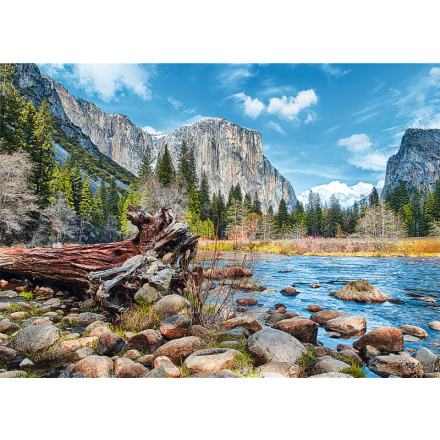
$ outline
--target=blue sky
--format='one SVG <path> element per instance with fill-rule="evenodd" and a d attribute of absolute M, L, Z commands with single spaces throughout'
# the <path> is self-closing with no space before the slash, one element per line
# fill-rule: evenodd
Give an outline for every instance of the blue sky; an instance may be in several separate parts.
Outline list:
<path fill-rule="evenodd" d="M 257 130 L 262 134 L 264 153 L 270 161 L 292 184 L 300 199 L 307 200 L 307 190 L 319 191 L 324 201 L 334 192 L 347 207 L 362 194 L 369 194 L 373 185 L 380 185 L 384 178 L 387 158 L 397 151 L 404 131 L 407 127 L 440 128 L 440 65 L 426 64 L 109 64 L 39 64 L 41 69 L 61 83 L 75 96 L 91 101 L 106 112 L 125 114 L 136 124 L 151 132 L 168 132 L 180 126 L 208 116 L 221 117 L 243 126 Z"/>

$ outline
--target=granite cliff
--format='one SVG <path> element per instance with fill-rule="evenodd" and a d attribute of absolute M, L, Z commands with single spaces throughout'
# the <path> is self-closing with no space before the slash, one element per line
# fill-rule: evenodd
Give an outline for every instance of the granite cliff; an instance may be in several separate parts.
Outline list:
<path fill-rule="evenodd" d="M 254 130 L 248 129 L 220 118 L 204 118 L 194 123 L 180 127 L 170 133 L 158 135 L 151 135 L 131 122 L 127 116 L 105 113 L 92 103 L 72 96 L 67 89 L 42 72 L 35 64 L 15 64 L 19 85 L 25 95 L 29 97 L 38 105 L 47 97 L 52 114 L 62 121 L 61 129 L 80 143 L 82 147 L 93 153 L 101 152 L 126 169 L 135 174 L 139 167 L 141 156 L 147 145 L 151 147 L 154 159 L 167 145 L 176 166 L 179 150 L 183 141 L 194 150 L 198 176 L 204 171 L 208 177 L 211 191 L 221 191 L 226 197 L 231 186 L 240 183 L 243 191 L 251 194 L 258 193 L 264 210 L 271 204 L 276 208 L 283 197 L 289 206 L 293 206 L 296 201 L 295 193 L 289 181 L 282 176 L 277 169 L 273 167 L 264 155 L 260 133 Z"/>
<path fill-rule="evenodd" d="M 420 189 L 426 188 L 430 191 L 433 191 L 435 182 L 440 176 L 440 129 L 421 129 L 411 128 L 407 130 L 402 138 L 400 147 L 398 152 L 389 158 L 387 165 L 383 194 L 399 185 L 401 181 L 405 181 L 410 190 L 416 186 Z"/>

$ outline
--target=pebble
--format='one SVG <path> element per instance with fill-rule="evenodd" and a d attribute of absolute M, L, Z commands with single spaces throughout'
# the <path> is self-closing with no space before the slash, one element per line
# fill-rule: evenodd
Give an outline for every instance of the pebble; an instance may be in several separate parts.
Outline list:
<path fill-rule="evenodd" d="M 29 359 L 28 358 L 24 359 L 20 364 L 20 367 L 30 367 L 34 365 L 34 363 Z"/>

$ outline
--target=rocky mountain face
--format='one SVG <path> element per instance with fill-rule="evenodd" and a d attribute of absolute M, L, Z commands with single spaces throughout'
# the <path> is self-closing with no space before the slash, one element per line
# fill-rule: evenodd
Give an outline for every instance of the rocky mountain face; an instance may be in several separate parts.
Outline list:
<path fill-rule="evenodd" d="M 204 118 L 195 123 L 180 127 L 170 133 L 158 135 L 150 135 L 123 115 L 105 113 L 92 103 L 74 97 L 60 84 L 41 72 L 36 64 L 16 64 L 16 71 L 20 88 L 38 105 L 47 97 L 53 115 L 59 117 L 63 122 L 62 129 L 70 136 L 74 137 L 88 151 L 98 150 L 136 175 L 144 149 L 150 145 L 154 159 L 161 152 L 167 143 L 175 165 L 183 141 L 194 150 L 196 161 L 196 169 L 199 177 L 204 171 L 207 175 L 211 192 L 220 190 L 227 198 L 231 186 L 240 183 L 243 193 L 249 192 L 252 196 L 257 192 L 265 211 L 271 204 L 276 208 L 283 197 L 289 206 L 293 206 L 296 201 L 295 193 L 289 181 L 282 176 L 277 169 L 272 166 L 263 153 L 261 134 L 257 131 L 245 128 L 220 118 Z"/>
<path fill-rule="evenodd" d="M 419 129 L 411 128 L 407 130 L 402 138 L 400 147 L 398 152 L 389 158 L 387 165 L 383 194 L 399 185 L 401 181 L 405 181 L 410 190 L 416 186 L 420 189 L 426 188 L 430 191 L 433 191 L 435 182 L 440 176 L 440 129 Z"/>

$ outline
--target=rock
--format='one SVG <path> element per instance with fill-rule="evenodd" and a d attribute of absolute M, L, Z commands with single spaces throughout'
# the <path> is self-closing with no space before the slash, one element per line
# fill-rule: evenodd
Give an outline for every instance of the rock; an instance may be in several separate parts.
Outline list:
<path fill-rule="evenodd" d="M 190 308 L 190 304 L 188 300 L 181 296 L 176 294 L 172 294 L 164 297 L 159 300 L 153 305 L 152 309 L 154 313 L 155 313 L 163 319 L 173 315 L 182 314 L 187 312 Z"/>
<path fill-rule="evenodd" d="M 290 334 L 303 343 L 314 343 L 316 340 L 318 332 L 318 325 L 314 322 L 308 319 L 291 318 L 291 319 L 283 320 L 274 325 L 273 328 L 279 330 L 284 331 Z"/>
<path fill-rule="evenodd" d="M 142 378 L 148 373 L 148 369 L 144 366 L 142 364 L 136 363 L 132 360 L 128 358 L 123 357 L 115 360 L 114 365 L 114 369 L 116 378 Z"/>
<path fill-rule="evenodd" d="M 153 365 L 155 369 L 161 365 L 164 367 L 165 371 L 166 377 L 171 378 L 177 378 L 181 377 L 181 372 L 179 368 L 174 365 L 168 357 L 164 356 L 160 356 L 154 360 L 154 361 Z"/>
<path fill-rule="evenodd" d="M 385 302 L 390 300 L 390 298 L 382 292 L 382 291 L 365 280 L 356 280 L 347 283 L 342 290 L 336 291 L 331 292 L 330 295 L 334 296 L 339 299 L 346 301 L 353 301 L 363 303 L 380 303 Z"/>
<path fill-rule="evenodd" d="M 368 368 L 377 374 L 386 377 L 391 374 L 402 377 L 422 377 L 424 373 L 423 365 L 416 359 L 409 356 L 397 355 L 387 355 L 385 356 L 377 356 L 371 359 L 368 363 Z"/>
<path fill-rule="evenodd" d="M 342 335 L 340 333 L 336 332 L 328 332 L 324 334 L 325 337 L 330 338 L 340 338 Z"/>
<path fill-rule="evenodd" d="M 298 377 L 296 370 L 292 364 L 284 362 L 270 362 L 263 365 L 258 368 L 258 371 L 262 373 L 276 373 L 286 377 Z"/>
<path fill-rule="evenodd" d="M 164 320 L 160 327 L 160 331 L 163 336 L 168 339 L 174 339 L 184 337 L 191 326 L 191 322 L 186 316 L 182 315 L 172 315 Z"/>
<path fill-rule="evenodd" d="M 307 311 L 315 312 L 319 312 L 323 310 L 323 308 L 317 305 L 312 305 L 306 308 Z"/>
<path fill-rule="evenodd" d="M 193 325 L 188 333 L 188 336 L 194 336 L 199 338 L 203 341 L 205 342 L 209 342 L 212 338 L 211 332 L 209 330 L 202 326 L 198 325 Z"/>
<path fill-rule="evenodd" d="M 94 300 L 90 298 L 90 299 L 85 300 L 80 306 L 80 310 L 86 310 L 90 309 L 94 307 Z"/>
<path fill-rule="evenodd" d="M 425 373 L 423 377 L 426 378 L 440 378 L 440 372 L 436 372 L 432 373 Z"/>
<path fill-rule="evenodd" d="M 286 315 L 284 314 L 272 313 L 274 314 L 270 314 L 268 318 L 266 319 L 265 324 L 268 326 L 272 326 L 285 319 L 287 319 Z"/>
<path fill-rule="evenodd" d="M 44 302 L 43 302 L 42 306 L 49 306 L 53 308 L 56 308 L 60 306 L 61 305 L 61 301 L 57 298 L 52 298 L 48 300 Z"/>
<path fill-rule="evenodd" d="M 237 306 L 236 308 L 236 312 L 243 313 L 248 311 L 248 308 L 247 307 Z"/>
<path fill-rule="evenodd" d="M 258 304 L 258 302 L 255 298 L 251 298 L 247 297 L 245 298 L 240 298 L 236 300 L 236 302 L 238 305 L 245 306 L 254 306 Z"/>
<path fill-rule="evenodd" d="M 413 336 L 409 336 L 411 335 L 404 334 L 403 337 L 404 342 L 416 342 L 420 340 L 420 338 Z"/>
<path fill-rule="evenodd" d="M 283 288 L 280 292 L 281 294 L 287 296 L 295 296 L 299 294 L 300 293 L 298 290 L 291 286 L 287 286 L 289 287 Z"/>
<path fill-rule="evenodd" d="M 108 326 L 108 324 L 102 321 L 98 321 L 100 320 L 96 321 L 95 321 L 90 324 L 85 328 L 85 332 L 89 333 L 89 334 L 95 329 L 104 326 Z M 100 336 L 98 335 L 93 335 L 96 336 Z M 78 314 L 77 318 L 79 316 Z"/>
<path fill-rule="evenodd" d="M 423 347 L 412 355 L 413 358 L 418 360 L 423 366 L 426 373 L 432 373 L 437 371 L 440 367 L 440 358 L 430 351 L 428 348 Z"/>
<path fill-rule="evenodd" d="M 343 313 L 338 311 L 332 310 L 321 310 L 323 311 L 313 313 L 309 319 L 321 325 L 325 324 L 328 321 L 344 315 Z"/>
<path fill-rule="evenodd" d="M 10 344 L 12 348 L 19 351 L 32 354 L 46 349 L 55 343 L 60 337 L 60 330 L 52 325 L 37 325 L 26 327 L 18 331 L 12 339 Z"/>
<path fill-rule="evenodd" d="M 152 365 L 153 363 L 154 357 L 152 354 L 148 354 L 138 357 L 137 360 L 138 362 L 144 364 L 148 364 Z"/>
<path fill-rule="evenodd" d="M 286 308 L 285 307 L 281 307 L 277 309 L 276 312 L 278 314 L 282 314 L 283 316 L 286 312 Z"/>
<path fill-rule="evenodd" d="M 284 379 L 287 377 L 285 376 L 275 372 L 261 372 L 262 378 L 275 378 Z"/>
<path fill-rule="evenodd" d="M 83 327 L 85 327 L 94 322 L 99 320 L 102 321 L 105 319 L 105 316 L 101 314 L 98 314 L 90 312 L 83 312 L 78 315 L 77 321 L 77 325 Z"/>
<path fill-rule="evenodd" d="M 240 376 L 233 372 L 229 370 L 223 370 L 219 372 L 207 373 L 200 373 L 193 375 L 187 377 L 191 378 L 240 378 Z"/>
<path fill-rule="evenodd" d="M 331 319 L 325 322 L 324 326 L 325 330 L 330 331 L 338 332 L 342 335 L 347 336 L 358 334 L 366 330 L 366 318 L 359 316 L 343 315 L 338 317 Z"/>
<path fill-rule="evenodd" d="M 346 369 L 350 368 L 350 365 L 344 362 L 331 358 L 323 358 L 316 363 L 314 367 L 314 372 L 317 374 L 323 374 L 333 372 L 340 372 Z"/>
<path fill-rule="evenodd" d="M 26 358 L 18 365 L 22 368 L 25 368 L 33 366 L 34 364 L 30 359 Z"/>
<path fill-rule="evenodd" d="M 322 286 L 319 284 L 313 284 L 308 287 L 312 288 L 319 288 Z"/>
<path fill-rule="evenodd" d="M 360 350 L 367 345 L 371 345 L 379 350 L 389 352 L 396 352 L 403 351 L 404 347 L 403 338 L 403 334 L 399 329 L 391 327 L 379 327 L 367 333 L 358 340 L 353 343 L 353 348 Z"/>
<path fill-rule="evenodd" d="M 26 316 L 26 312 L 20 311 L 16 311 L 18 312 L 14 312 L 9 315 L 10 319 L 16 320 L 20 320 L 25 318 Z"/>
<path fill-rule="evenodd" d="M 285 319 L 290 319 L 295 317 L 299 317 L 300 316 L 296 313 L 292 312 L 286 312 L 284 315 Z M 282 314 L 281 316 L 283 316 Z"/>
<path fill-rule="evenodd" d="M 79 372 L 75 372 L 74 375 L 73 373 L 71 377 L 74 378 L 86 378 L 86 376 L 80 372 L 78 371 Z"/>
<path fill-rule="evenodd" d="M 17 352 L 13 349 L 5 347 L 0 345 L 0 364 L 2 364 L 9 361 L 13 359 L 17 356 Z"/>
<path fill-rule="evenodd" d="M 119 335 L 115 333 L 104 333 L 99 336 L 97 346 L 97 352 L 101 355 L 109 355 L 114 354 L 122 350 L 126 344 L 123 338 Z"/>
<path fill-rule="evenodd" d="M 71 376 L 77 372 L 82 373 L 85 377 L 90 378 L 107 378 L 111 377 L 113 370 L 113 364 L 112 360 L 108 357 L 104 356 L 91 355 L 79 361 L 74 367 L 71 372 Z"/>
<path fill-rule="evenodd" d="M 90 347 L 83 347 L 76 350 L 76 353 L 79 359 L 82 359 L 86 357 L 90 356 L 94 354 L 94 350 Z"/>
<path fill-rule="evenodd" d="M 154 286 L 153 286 L 148 283 L 146 283 L 135 293 L 134 298 L 136 302 L 141 303 L 141 302 L 149 305 L 153 304 L 158 301 L 165 296 L 165 292 L 159 290 Z"/>
<path fill-rule="evenodd" d="M 102 325 L 102 326 L 95 327 L 90 333 L 89 336 L 95 337 L 93 336 L 99 337 L 104 334 L 110 334 L 112 333 L 110 329 L 106 325 Z"/>
<path fill-rule="evenodd" d="M 429 323 L 428 322 L 427 326 L 436 331 L 440 331 L 440 321 L 433 321 Z"/>
<path fill-rule="evenodd" d="M 423 298 L 418 298 L 419 300 L 432 303 L 436 303 L 436 300 L 434 298 L 430 297 L 421 297 Z"/>
<path fill-rule="evenodd" d="M 12 305 L 12 303 L 8 302 L 0 302 L 0 312 L 3 312 L 8 310 Z"/>
<path fill-rule="evenodd" d="M 357 352 L 358 351 L 353 348 L 347 345 L 343 344 L 338 344 L 337 347 L 337 351 L 339 352 L 345 350 L 351 350 L 355 352 Z"/>
<path fill-rule="evenodd" d="M 221 331 L 227 331 L 237 327 L 242 327 L 249 331 L 251 334 L 262 330 L 261 324 L 256 320 L 248 316 L 241 316 L 228 320 L 223 323 L 221 327 Z"/>
<path fill-rule="evenodd" d="M 294 364 L 302 355 L 307 354 L 305 347 L 297 339 L 285 332 L 271 328 L 261 330 L 251 335 L 246 344 L 246 350 L 253 356 L 256 361 L 257 365 L 262 365 L 273 361 L 278 362 L 286 362 Z"/>
<path fill-rule="evenodd" d="M 368 360 L 374 357 L 379 356 L 380 356 L 380 350 L 370 345 L 365 345 L 361 350 L 361 352 L 364 358 Z"/>
<path fill-rule="evenodd" d="M 331 373 L 326 373 L 314 375 L 309 377 L 310 378 L 352 378 L 353 380 L 353 376 L 347 374 L 336 372 L 329 372 Z"/>
<path fill-rule="evenodd" d="M 196 351 L 186 358 L 183 365 L 189 370 L 190 374 L 206 373 L 211 372 L 217 372 L 226 369 L 232 368 L 235 356 L 236 356 L 240 353 L 236 350 L 227 348 L 214 348 L 210 349 L 205 349 Z"/>
<path fill-rule="evenodd" d="M 61 351 L 65 353 L 70 352 L 74 352 L 78 350 L 79 349 L 86 347 L 93 347 L 96 342 L 97 342 L 98 338 L 96 337 L 84 337 L 86 338 L 81 338 L 79 339 L 62 341 L 59 346 Z"/>
<path fill-rule="evenodd" d="M 220 333 L 217 338 L 218 341 L 227 341 L 225 340 L 234 341 L 239 341 L 239 340 L 248 338 L 250 336 L 250 332 L 244 328 L 242 327 L 236 327 L 236 328 Z"/>
<path fill-rule="evenodd" d="M 31 325 L 51 325 L 52 323 L 52 321 L 48 318 L 40 318 L 33 321 Z"/>
<path fill-rule="evenodd" d="M 163 342 L 163 338 L 161 333 L 156 330 L 149 329 L 140 332 L 136 334 L 128 341 L 127 346 L 130 349 L 135 349 L 139 350 L 143 352 L 152 353 L 156 350 L 161 346 Z"/>
<path fill-rule="evenodd" d="M 25 371 L 19 370 L 11 370 L 13 371 L 8 371 L 0 374 L 0 378 L 20 378 L 27 377 L 27 373 Z"/>
<path fill-rule="evenodd" d="M 175 364 L 179 364 L 188 356 L 194 352 L 202 348 L 202 341 L 198 337 L 190 336 L 191 337 L 186 337 L 169 341 L 157 349 L 154 353 L 154 359 L 161 356 L 166 356 Z"/>
<path fill-rule="evenodd" d="M 423 329 L 419 327 L 411 325 L 403 325 L 399 327 L 399 331 L 400 329 L 404 335 L 405 334 L 419 338 L 426 338 L 428 337 L 428 333 Z"/>
<path fill-rule="evenodd" d="M 347 357 L 351 359 L 355 362 L 360 365 L 363 365 L 364 363 L 360 356 L 352 350 L 343 350 L 338 353 L 342 356 L 343 356 Z"/>
<path fill-rule="evenodd" d="M 326 347 L 323 346 L 319 347 L 313 347 L 313 353 L 317 358 L 327 356 L 329 356 L 335 359 L 340 360 L 341 356 L 337 351 L 329 347 Z"/>
<path fill-rule="evenodd" d="M 141 357 L 141 353 L 137 350 L 135 349 L 131 349 L 126 352 L 123 357 L 130 359 L 137 359 Z"/>
<path fill-rule="evenodd" d="M 144 377 L 145 378 L 167 378 L 164 366 L 162 365 L 160 365 L 160 366 L 148 372 Z"/>
<path fill-rule="evenodd" d="M 4 319 L 0 321 L 0 333 L 5 333 L 7 332 L 20 330 L 22 328 L 17 324 L 12 322 L 8 319 Z"/>

